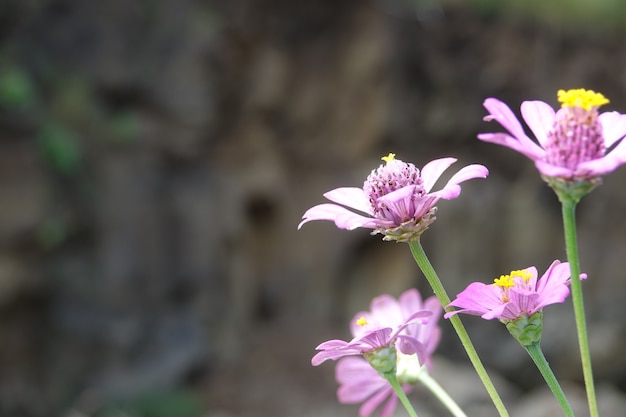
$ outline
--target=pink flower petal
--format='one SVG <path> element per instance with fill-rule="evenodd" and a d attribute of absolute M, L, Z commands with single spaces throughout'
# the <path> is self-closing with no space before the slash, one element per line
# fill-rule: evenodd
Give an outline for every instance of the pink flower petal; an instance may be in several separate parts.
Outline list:
<path fill-rule="evenodd" d="M 515 138 L 520 139 L 526 137 L 523 127 L 515 115 L 505 103 L 495 98 L 487 98 L 483 104 L 490 114 L 484 118 L 486 121 L 495 120 L 511 133 Z"/>
<path fill-rule="evenodd" d="M 542 101 L 524 101 L 521 106 L 521 113 L 525 121 L 534 134 L 541 146 L 545 147 L 548 141 L 548 133 L 553 127 L 555 119 L 555 110 L 549 105 Z"/>
<path fill-rule="evenodd" d="M 338 399 L 342 403 L 350 404 L 362 402 L 382 389 L 391 388 L 388 382 L 378 374 L 365 359 L 358 357 L 349 357 L 339 360 L 335 370 L 335 377 L 340 386 L 337 392 Z"/>
<path fill-rule="evenodd" d="M 604 157 L 579 164 L 578 169 L 582 172 L 589 172 L 595 176 L 601 176 L 613 171 L 618 167 L 626 162 L 626 140 L 623 140 L 613 149 L 606 155 Z"/>
<path fill-rule="evenodd" d="M 423 167 L 421 172 L 421 176 L 423 180 L 423 187 L 426 192 L 430 192 L 430 191 L 443 172 L 453 164 L 458 159 L 452 158 L 441 158 L 429 162 Z"/>
<path fill-rule="evenodd" d="M 482 133 L 477 135 L 479 140 L 504 146 L 514 150 L 524 155 L 534 161 L 544 156 L 546 152 L 528 138 L 523 143 L 519 140 L 505 133 Z"/>
<path fill-rule="evenodd" d="M 626 115 L 614 111 L 612 112 L 606 112 L 602 113 L 598 116 L 598 120 L 602 126 L 602 130 L 605 141 L 605 145 L 607 149 L 609 148 L 626 135 Z"/>
<path fill-rule="evenodd" d="M 437 192 L 430 194 L 432 195 L 436 195 L 441 198 L 446 199 L 457 198 L 461 191 L 459 184 L 470 179 L 479 178 L 486 178 L 489 172 L 487 168 L 478 164 L 472 164 L 463 168 L 453 175 L 443 189 Z"/>
<path fill-rule="evenodd" d="M 502 303 L 498 291 L 494 289 L 492 285 L 488 285 L 480 282 L 473 282 L 465 290 L 458 294 L 456 299 L 451 302 L 447 307 L 457 307 L 462 309 L 446 313 L 443 317 L 448 318 L 454 314 L 463 313 L 482 316 L 494 309 L 501 307 Z"/>
<path fill-rule="evenodd" d="M 535 160 L 535 165 L 539 172 L 545 176 L 550 177 L 573 178 L 576 173 L 571 169 L 550 164 L 542 160 Z"/>
<path fill-rule="evenodd" d="M 358 210 L 364 213 L 371 215 L 373 214 L 371 206 L 365 193 L 362 188 L 350 187 L 340 187 L 323 194 L 327 199 L 335 203 Z"/>
<path fill-rule="evenodd" d="M 334 221 L 337 227 L 344 229 L 353 230 L 360 227 L 374 229 L 380 226 L 381 222 L 376 219 L 360 215 L 349 210 L 341 206 L 327 203 L 314 206 L 305 212 L 303 216 L 303 219 L 298 226 L 298 230 L 306 223 L 315 220 L 327 220 Z"/>

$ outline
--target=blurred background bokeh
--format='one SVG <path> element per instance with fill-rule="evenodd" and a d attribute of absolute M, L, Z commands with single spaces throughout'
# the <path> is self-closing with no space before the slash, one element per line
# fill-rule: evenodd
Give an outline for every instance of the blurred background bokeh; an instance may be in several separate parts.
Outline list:
<path fill-rule="evenodd" d="M 304 210 L 323 200 L 321 193 L 341 185 L 359 185 L 387 152 L 419 166 L 437 157 L 459 157 L 456 168 L 469 163 L 484 163 L 492 171 L 488 179 L 467 182 L 459 199 L 439 203 L 439 219 L 423 237 L 423 245 L 452 296 L 474 280 L 488 281 L 501 274 L 535 264 L 541 272 L 556 258 L 565 258 L 559 204 L 528 159 L 510 150 L 476 141 L 476 133 L 499 128 L 483 122 L 482 100 L 494 95 L 517 109 L 523 99 L 543 99 L 555 105 L 557 89 L 586 87 L 602 92 L 612 101 L 605 109 L 626 112 L 626 4 L 620 0 L 456 0 L 0 0 L 0 415 L 10 417 L 225 417 L 357 416 L 358 407 L 336 404 L 332 363 L 313 369 L 309 361 L 319 341 L 349 337 L 347 321 L 381 292 L 396 296 L 411 286 L 431 295 L 405 244 L 386 243 L 364 231 L 342 232 L 326 221 L 295 229 Z M 620 168 L 579 205 L 581 264 L 590 277 L 584 285 L 593 359 L 603 417 L 626 417 L 626 215 L 626 168 Z M 527 356 L 500 324 L 468 316 L 464 321 L 514 416 L 553 416 L 555 403 Z M 584 394 L 570 302 L 546 309 L 545 354 L 584 417 Z M 471 417 L 496 416 L 447 322 L 441 322 L 444 332 L 434 371 Z M 421 391 L 411 396 L 424 416 L 448 415 Z"/>

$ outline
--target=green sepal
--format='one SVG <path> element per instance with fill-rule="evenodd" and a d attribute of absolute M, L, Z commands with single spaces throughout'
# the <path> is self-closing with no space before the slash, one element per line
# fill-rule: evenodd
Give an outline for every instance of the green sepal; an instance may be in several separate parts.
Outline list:
<path fill-rule="evenodd" d="M 364 357 L 376 371 L 383 375 L 392 373 L 395 375 L 396 370 L 397 354 L 395 346 L 391 345 L 374 350 L 363 354 Z"/>
<path fill-rule="evenodd" d="M 541 176 L 550 186 L 555 192 L 562 203 L 566 203 L 567 202 L 577 204 L 581 198 L 592 191 L 596 187 L 602 183 L 602 179 L 599 177 L 583 180 L 566 180 L 561 178 L 555 177 Z"/>
<path fill-rule="evenodd" d="M 543 314 L 541 310 L 530 316 L 523 315 L 517 319 L 506 322 L 505 324 L 510 334 L 523 346 L 528 346 L 540 343 L 542 334 Z"/>

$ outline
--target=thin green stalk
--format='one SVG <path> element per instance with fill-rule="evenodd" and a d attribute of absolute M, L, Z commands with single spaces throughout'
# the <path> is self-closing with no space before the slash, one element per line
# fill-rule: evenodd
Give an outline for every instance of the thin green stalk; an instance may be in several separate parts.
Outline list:
<path fill-rule="evenodd" d="M 417 414 L 414 409 L 412 405 L 408 399 L 397 378 L 394 370 L 393 372 L 386 373 L 382 374 L 385 379 L 390 383 L 396 394 L 407 411 L 410 417 L 417 417 Z"/>
<path fill-rule="evenodd" d="M 553 393 L 564 413 L 566 417 L 574 417 L 574 414 L 570 405 L 557 379 L 551 369 L 543 353 L 539 343 L 535 343 L 530 345 L 524 346 L 544 378 L 547 384 Z"/>
<path fill-rule="evenodd" d="M 468 417 L 463 411 L 444 389 L 440 386 L 438 382 L 428 374 L 428 372 L 424 370 L 424 371 L 420 373 L 419 378 L 420 382 L 435 395 L 444 406 L 451 412 L 454 417 Z"/>
<path fill-rule="evenodd" d="M 591 360 L 588 342 L 588 338 L 584 307 L 582 286 L 580 278 L 580 272 L 578 246 L 577 239 L 575 213 L 576 203 L 565 199 L 560 199 L 562 204 L 562 210 L 565 238 L 567 258 L 570 265 L 571 279 L 571 292 L 576 324 L 584 379 L 589 409 L 591 417 L 599 417 L 598 411 Z"/>
<path fill-rule="evenodd" d="M 454 315 L 449 319 L 459 338 L 470 360 L 493 402 L 501 417 L 508 417 L 509 414 L 482 363 L 471 341 L 467 332 L 458 315 Z M 425 253 L 419 240 L 409 242 L 410 249 L 416 262 L 424 274 L 439 301 L 447 312 L 454 310 L 446 307 L 451 302 L 440 280 Z"/>

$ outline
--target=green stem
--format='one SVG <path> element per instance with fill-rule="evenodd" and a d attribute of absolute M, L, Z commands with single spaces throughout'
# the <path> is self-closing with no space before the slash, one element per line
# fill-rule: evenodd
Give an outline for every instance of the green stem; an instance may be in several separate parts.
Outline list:
<path fill-rule="evenodd" d="M 570 405 L 563 391 L 549 365 L 538 342 L 533 344 L 524 346 L 544 378 L 547 384 L 553 393 L 565 414 L 566 417 L 574 417 L 574 414 Z"/>
<path fill-rule="evenodd" d="M 575 213 L 576 203 L 565 199 L 561 199 L 567 257 L 570 265 L 571 279 L 571 292 L 576 324 L 584 379 L 590 414 L 591 417 L 599 417 L 598 410 L 589 347 L 584 307 L 582 286 L 580 278 L 580 271 L 576 227 Z"/>
<path fill-rule="evenodd" d="M 407 411 L 410 417 L 417 417 L 417 414 L 414 409 L 407 397 L 399 382 L 397 378 L 394 370 L 393 372 L 383 373 L 382 375 L 390 384 L 403 405 Z"/>
<path fill-rule="evenodd" d="M 493 402 L 501 417 L 508 417 L 509 415 L 503 403 L 483 365 L 471 341 L 467 332 L 458 315 L 454 315 L 449 319 L 459 338 L 470 360 Z M 448 313 L 454 309 L 446 307 L 451 301 L 434 269 L 428 259 L 423 249 L 419 240 L 409 242 L 410 249 L 416 262 L 424 274 L 439 301 Z"/>
<path fill-rule="evenodd" d="M 454 417 L 468 417 L 463 411 L 443 388 L 439 384 L 436 380 L 429 375 L 425 369 L 420 373 L 419 378 L 420 382 L 435 395 L 444 406 L 451 412 Z"/>

